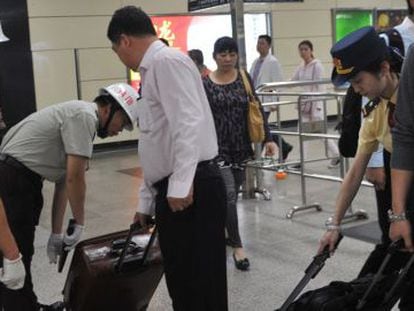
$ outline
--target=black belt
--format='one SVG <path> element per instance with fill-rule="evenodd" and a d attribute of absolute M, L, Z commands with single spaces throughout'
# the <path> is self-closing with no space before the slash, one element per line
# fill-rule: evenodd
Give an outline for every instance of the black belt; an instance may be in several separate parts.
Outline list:
<path fill-rule="evenodd" d="M 165 187 L 168 185 L 168 181 L 170 176 L 169 174 L 168 176 L 161 179 L 154 183 L 153 185 L 154 189 L 155 187 L 159 192 L 160 188 Z M 217 163 L 215 159 L 209 159 L 211 160 L 207 160 L 199 162 L 198 161 L 197 168 L 197 169 L 204 168 L 212 165 L 216 165 Z"/>
<path fill-rule="evenodd" d="M 198 161 L 197 167 L 203 167 L 215 164 L 217 164 L 216 160 L 214 159 L 209 159 L 211 160 L 207 160 L 199 162 Z"/>
<path fill-rule="evenodd" d="M 26 176 L 32 180 L 36 181 L 40 180 L 41 182 L 42 178 L 40 175 L 26 167 L 26 166 L 11 156 L 7 154 L 0 154 L 0 162 L 2 162 L 12 167 L 26 175 Z"/>

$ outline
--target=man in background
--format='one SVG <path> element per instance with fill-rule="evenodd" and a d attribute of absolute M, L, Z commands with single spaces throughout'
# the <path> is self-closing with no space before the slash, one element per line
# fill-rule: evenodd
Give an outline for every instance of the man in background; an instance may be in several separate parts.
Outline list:
<path fill-rule="evenodd" d="M 256 88 L 264 83 L 279 82 L 284 80 L 281 66 L 277 58 L 270 53 L 270 51 L 272 40 L 269 35 L 259 35 L 256 48 L 259 56 L 253 63 L 250 70 L 250 75 L 252 78 L 254 87 Z M 282 159 L 285 160 L 293 147 L 277 134 L 272 134 L 274 141 L 282 152 Z M 278 96 L 262 96 L 262 103 L 270 102 L 274 102 L 278 100 Z M 264 107 L 265 117 L 268 119 L 273 108 Z M 282 146 L 278 145 L 281 140 Z"/>
<path fill-rule="evenodd" d="M 189 56 L 193 61 L 196 65 L 202 77 L 203 78 L 207 76 L 208 76 L 211 71 L 212 70 L 208 69 L 204 63 L 204 59 L 202 51 L 198 49 L 191 49 L 193 50 L 189 50 L 188 53 Z"/>

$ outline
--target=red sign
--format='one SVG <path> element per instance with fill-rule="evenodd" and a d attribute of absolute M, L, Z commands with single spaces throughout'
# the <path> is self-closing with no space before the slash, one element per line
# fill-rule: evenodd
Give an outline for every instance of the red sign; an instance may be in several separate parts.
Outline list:
<path fill-rule="evenodd" d="M 159 38 L 165 38 L 168 42 L 170 47 L 176 48 L 184 52 L 187 52 L 187 35 L 193 16 L 168 16 L 158 17 L 156 16 L 151 18 Z"/>

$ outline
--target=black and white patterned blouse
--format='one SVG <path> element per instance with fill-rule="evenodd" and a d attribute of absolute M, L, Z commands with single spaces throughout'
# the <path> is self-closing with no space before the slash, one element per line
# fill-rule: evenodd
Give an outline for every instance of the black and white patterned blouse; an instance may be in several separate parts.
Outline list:
<path fill-rule="evenodd" d="M 252 158 L 253 154 L 248 132 L 247 122 L 248 104 L 247 97 L 241 77 L 239 73 L 235 81 L 228 84 L 215 84 L 208 76 L 203 79 L 204 85 L 215 123 L 218 141 L 219 151 L 219 160 L 227 162 L 229 164 L 239 164 Z"/>

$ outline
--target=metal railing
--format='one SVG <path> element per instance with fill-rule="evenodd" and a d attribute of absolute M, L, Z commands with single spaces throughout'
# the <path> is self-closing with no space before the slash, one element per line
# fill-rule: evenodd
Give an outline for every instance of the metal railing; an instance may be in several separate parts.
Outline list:
<path fill-rule="evenodd" d="M 322 84 L 331 84 L 329 79 L 315 81 L 294 81 L 267 83 L 258 87 L 256 91 L 257 95 L 263 98 L 270 97 L 277 99 L 276 101 L 261 100 L 264 107 L 272 107 L 276 115 L 276 130 L 271 130 L 271 134 L 279 134 L 279 158 L 278 162 L 265 160 L 261 159 L 262 149 L 261 144 L 255 144 L 255 160 L 246 164 L 246 175 L 245 192 L 247 197 L 251 197 L 258 193 L 262 194 L 265 199 L 270 199 L 270 194 L 263 186 L 263 177 L 259 170 L 270 170 L 275 171 L 281 168 L 288 168 L 289 165 L 300 164 L 300 170 L 298 171 L 288 169 L 289 173 L 299 175 L 301 184 L 301 204 L 293 207 L 287 212 L 286 216 L 289 220 L 296 212 L 311 209 L 322 210 L 320 203 L 316 202 L 309 203 L 307 199 L 306 186 L 306 179 L 309 178 L 337 182 L 342 182 L 346 172 L 349 167 L 349 161 L 340 156 L 340 177 L 321 174 L 309 174 L 304 171 L 304 164 L 329 159 L 327 144 L 328 139 L 339 140 L 339 135 L 327 133 L 328 126 L 327 119 L 327 107 L 328 101 L 336 105 L 337 114 L 339 119 L 341 118 L 342 104 L 345 92 L 332 90 L 324 92 L 287 91 L 281 89 L 288 88 L 299 87 Z M 318 125 L 321 131 L 315 133 L 311 133 L 305 129 L 302 119 L 302 115 L 301 104 L 308 102 L 313 102 L 318 101 L 323 102 L 323 108 L 324 114 L 322 119 Z M 281 137 L 286 135 L 299 137 L 300 161 L 295 161 L 283 162 L 281 148 Z M 289 105 L 296 105 L 298 116 L 298 131 L 284 131 L 281 127 L 281 113 L 280 108 Z M 325 157 L 307 160 L 304 156 L 304 141 L 310 139 L 325 139 Z M 367 213 L 363 210 L 354 211 L 350 205 L 344 218 L 345 221 L 368 218 Z M 280 100 L 285 97 L 292 97 L 296 99 Z M 373 186 L 367 182 L 363 182 L 363 186 Z"/>

